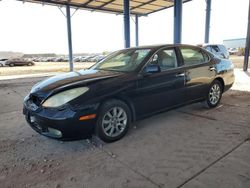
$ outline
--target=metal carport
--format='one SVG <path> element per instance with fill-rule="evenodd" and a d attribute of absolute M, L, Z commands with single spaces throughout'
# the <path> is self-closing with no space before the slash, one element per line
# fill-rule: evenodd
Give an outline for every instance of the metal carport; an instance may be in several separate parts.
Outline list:
<path fill-rule="evenodd" d="M 182 4 L 192 0 L 17 0 L 19 1 L 44 4 L 58 6 L 65 6 L 66 8 L 67 27 L 68 33 L 69 60 L 70 66 L 70 71 L 73 71 L 73 52 L 72 48 L 71 27 L 71 17 L 70 8 L 83 9 L 93 11 L 98 11 L 117 14 L 124 14 L 124 44 L 125 48 L 130 47 L 130 15 L 135 16 L 136 32 L 135 30 L 136 40 L 136 45 L 139 45 L 139 20 L 138 20 L 140 16 L 146 16 L 153 13 L 172 7 L 174 7 L 174 43 L 181 43 L 182 29 Z M 204 43 L 209 43 L 210 16 L 211 8 L 211 0 L 205 0 L 207 5 L 206 12 L 205 37 Z M 250 42 L 250 3 L 249 8 L 248 27 L 246 45 L 245 52 L 244 67 L 244 71 L 247 71 L 248 65 L 249 52 Z"/>

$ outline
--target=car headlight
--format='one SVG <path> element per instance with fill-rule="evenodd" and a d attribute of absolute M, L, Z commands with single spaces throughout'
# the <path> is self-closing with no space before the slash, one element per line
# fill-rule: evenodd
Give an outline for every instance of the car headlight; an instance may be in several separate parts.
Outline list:
<path fill-rule="evenodd" d="M 44 107 L 58 107 L 74 99 L 88 91 L 90 89 L 87 87 L 78 87 L 80 88 L 76 88 L 64 91 L 54 95 L 47 99 L 42 105 Z"/>

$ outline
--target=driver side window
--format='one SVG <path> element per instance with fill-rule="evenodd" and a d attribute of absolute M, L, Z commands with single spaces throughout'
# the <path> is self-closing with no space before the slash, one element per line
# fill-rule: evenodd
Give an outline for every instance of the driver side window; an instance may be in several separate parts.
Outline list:
<path fill-rule="evenodd" d="M 151 64 L 155 64 L 157 63 L 161 69 L 162 71 L 170 69 L 178 67 L 177 66 L 177 59 L 176 54 L 174 49 L 164 49 L 162 50 L 161 50 L 155 54 L 152 60 Z"/>

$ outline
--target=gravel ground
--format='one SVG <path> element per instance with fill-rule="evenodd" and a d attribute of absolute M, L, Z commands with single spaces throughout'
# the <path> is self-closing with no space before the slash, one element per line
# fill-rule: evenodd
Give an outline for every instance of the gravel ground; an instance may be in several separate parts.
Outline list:
<path fill-rule="evenodd" d="M 0 79 L 1 81 L 1 77 L 5 76 L 16 75 L 33 74 L 46 73 L 65 72 L 69 71 L 69 63 L 67 62 L 35 62 L 35 65 L 33 66 L 20 66 L 10 67 L 6 66 L 4 67 L 0 67 Z M 89 62 L 83 63 L 74 62 L 74 69 L 77 70 L 78 70 L 90 67 L 94 63 L 87 63 Z"/>
<path fill-rule="evenodd" d="M 235 68 L 243 68 L 244 58 L 244 56 L 241 56 L 231 55 L 230 58 L 234 64 Z"/>
<path fill-rule="evenodd" d="M 197 187 L 244 188 L 250 188 L 250 93 L 246 91 L 231 90 L 224 94 L 221 105 L 212 110 L 204 109 L 200 103 L 191 105 L 156 115 L 134 123 L 126 137 L 116 143 L 106 144 L 94 137 L 92 140 L 84 140 L 65 142 L 49 139 L 36 133 L 27 125 L 22 114 L 22 99 L 29 91 L 32 85 L 42 78 L 22 79 L 0 81 L 0 188 L 23 188 L 27 187 L 38 188 L 44 187 L 53 188 L 83 187 L 92 188 L 101 187 L 105 188 L 134 187 L 142 188 L 165 187 L 187 187 L 193 188 Z M 244 78 L 237 80 L 241 82 L 245 82 Z M 242 84 L 236 83 L 239 89 Z M 245 74 L 240 71 L 236 74 Z"/>

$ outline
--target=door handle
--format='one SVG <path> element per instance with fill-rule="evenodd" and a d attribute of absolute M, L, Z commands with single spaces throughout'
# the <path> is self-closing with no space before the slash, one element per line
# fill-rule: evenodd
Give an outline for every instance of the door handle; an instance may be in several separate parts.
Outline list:
<path fill-rule="evenodd" d="M 215 69 L 215 67 L 210 67 L 210 71 L 214 71 Z"/>
<path fill-rule="evenodd" d="M 178 73 L 174 76 L 179 77 L 184 77 L 185 75 L 185 73 Z"/>

